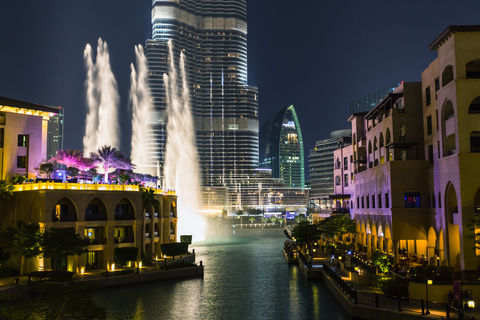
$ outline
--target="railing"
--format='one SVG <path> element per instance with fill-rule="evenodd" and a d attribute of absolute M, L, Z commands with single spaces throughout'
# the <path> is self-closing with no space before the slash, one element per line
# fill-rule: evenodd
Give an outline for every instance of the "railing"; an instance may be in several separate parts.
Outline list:
<path fill-rule="evenodd" d="M 323 264 L 323 272 L 339 287 L 356 305 L 358 301 L 357 291 L 350 286 L 341 276 L 336 273 L 334 269 L 330 268 L 327 264 Z"/>
<path fill-rule="evenodd" d="M 134 214 L 116 214 L 114 215 L 115 219 L 116 220 L 133 220 L 135 219 Z"/>
<path fill-rule="evenodd" d="M 90 241 L 89 245 L 96 245 L 107 244 L 107 238 L 91 238 L 89 239 Z"/>
<path fill-rule="evenodd" d="M 170 215 L 170 217 L 175 217 L 175 216 L 174 212 L 171 212 Z"/>
<path fill-rule="evenodd" d="M 159 232 L 157 231 L 154 232 L 154 237 L 159 237 Z"/>
<path fill-rule="evenodd" d="M 115 237 L 114 239 L 114 243 L 118 244 L 119 243 L 133 243 L 134 241 L 134 237 Z"/>
<path fill-rule="evenodd" d="M 345 214 L 350 213 L 350 209 L 348 208 L 337 208 L 339 209 L 334 209 L 332 210 L 332 214 Z"/>
<path fill-rule="evenodd" d="M 150 214 L 149 213 L 145 213 L 145 219 L 150 219 Z"/>
<path fill-rule="evenodd" d="M 77 221 L 77 218 L 75 214 L 71 214 L 69 215 L 57 215 L 59 216 L 54 215 L 52 220 L 54 221 L 52 222 L 66 222 Z"/>
<path fill-rule="evenodd" d="M 155 219 L 159 217 L 159 213 L 154 213 L 154 217 Z"/>
<path fill-rule="evenodd" d="M 21 191 L 44 190 L 66 190 L 101 191 L 140 191 L 139 185 L 125 185 L 97 184 L 81 183 L 77 183 L 45 182 L 40 182 L 38 183 L 25 183 L 14 186 L 16 192 Z M 158 189 L 154 189 L 155 194 L 171 195 L 175 195 L 175 191 L 166 191 Z"/>
<path fill-rule="evenodd" d="M 150 234 L 149 233 L 145 233 L 145 239 L 150 239 Z"/>
<path fill-rule="evenodd" d="M 85 216 L 85 221 L 106 221 L 107 219 L 107 215 L 105 214 L 88 214 L 86 215 Z"/>

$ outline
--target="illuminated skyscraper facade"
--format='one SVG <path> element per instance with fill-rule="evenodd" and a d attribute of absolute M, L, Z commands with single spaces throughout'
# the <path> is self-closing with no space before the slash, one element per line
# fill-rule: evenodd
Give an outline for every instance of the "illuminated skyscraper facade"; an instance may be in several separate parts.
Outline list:
<path fill-rule="evenodd" d="M 48 122 L 47 141 L 47 160 L 48 160 L 55 156 L 57 151 L 63 149 L 64 125 L 64 109 L 58 106 L 58 113 L 51 116 Z"/>
<path fill-rule="evenodd" d="M 168 72 L 169 60 L 167 41 L 172 40 L 175 61 L 182 51 L 187 59 L 186 66 L 192 111 L 195 118 L 196 140 L 203 186 L 219 186 L 226 185 L 228 179 L 247 174 L 258 167 L 258 88 L 247 85 L 247 35 L 246 0 L 185 0 L 179 1 L 153 0 L 152 19 L 152 40 L 147 40 L 146 49 L 149 71 L 149 81 L 155 110 L 151 117 L 151 130 L 147 138 L 148 156 L 152 165 L 163 164 L 166 134 L 165 129 L 165 91 L 163 83 L 163 74 Z"/>
<path fill-rule="evenodd" d="M 282 178 L 286 188 L 304 188 L 305 183 L 304 166 L 304 159 L 303 140 L 300 125 L 293 104 L 284 108 L 260 128 L 260 168 L 272 169 L 272 178 Z"/>

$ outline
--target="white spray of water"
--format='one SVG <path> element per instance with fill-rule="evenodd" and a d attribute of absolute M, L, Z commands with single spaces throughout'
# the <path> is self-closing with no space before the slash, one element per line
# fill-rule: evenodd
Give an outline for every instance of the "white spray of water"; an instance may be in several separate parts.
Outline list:
<path fill-rule="evenodd" d="M 189 94 L 185 64 L 185 58 L 182 52 L 180 56 L 180 70 L 182 78 L 182 89 L 180 94 L 177 84 L 177 74 L 175 66 L 171 41 L 169 41 L 170 65 L 169 75 L 164 74 L 164 80 L 167 102 L 167 133 L 166 156 L 164 169 L 165 177 L 164 188 L 169 189 L 174 189 L 178 197 L 178 203 L 177 212 L 178 218 L 177 235 L 193 235 L 193 241 L 200 241 L 204 239 L 205 221 L 202 215 L 198 213 L 199 203 L 199 183 L 198 160 L 194 131 L 193 120 L 189 103 Z"/>
<path fill-rule="evenodd" d="M 83 141 L 85 154 L 92 152 L 104 145 L 110 145 L 117 148 L 119 147 L 118 107 L 119 101 L 119 96 L 116 81 L 110 66 L 110 61 L 107 43 L 102 41 L 100 37 L 98 41 L 96 62 L 93 61 L 91 44 L 87 44 L 84 53 L 84 58 L 87 70 L 87 78 L 85 83 L 86 89 L 88 111 L 86 121 L 86 129 Z"/>
<path fill-rule="evenodd" d="M 132 133 L 131 150 L 132 162 L 137 165 L 136 172 L 143 173 L 150 173 L 146 166 L 148 164 L 147 157 L 147 134 L 149 127 L 151 112 L 153 108 L 151 100 L 151 94 L 147 83 L 148 71 L 147 62 L 142 45 L 135 46 L 136 60 L 138 74 L 133 64 L 131 64 L 131 78 L 130 101 L 133 110 L 132 121 Z"/>

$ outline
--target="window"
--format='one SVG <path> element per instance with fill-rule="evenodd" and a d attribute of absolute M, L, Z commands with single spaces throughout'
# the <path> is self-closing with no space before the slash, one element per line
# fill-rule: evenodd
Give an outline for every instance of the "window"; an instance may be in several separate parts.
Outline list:
<path fill-rule="evenodd" d="M 98 215 L 99 213 L 99 205 L 87 205 L 85 212 L 85 215 Z"/>
<path fill-rule="evenodd" d="M 436 78 L 435 81 L 435 94 L 439 89 L 440 91 L 440 85 L 439 78 Z"/>
<path fill-rule="evenodd" d="M 18 142 L 17 146 L 22 147 L 27 147 L 28 141 L 28 135 L 20 134 L 18 136 Z"/>
<path fill-rule="evenodd" d="M 429 137 L 432 133 L 432 116 L 430 115 L 428 116 L 427 117 L 427 134 Z"/>
<path fill-rule="evenodd" d="M 431 103 L 431 98 L 430 87 L 428 87 L 425 89 L 426 99 L 426 106 L 429 106 Z"/>
<path fill-rule="evenodd" d="M 437 150 L 439 160 L 440 158 L 440 153 L 441 155 L 440 148 L 440 143 L 441 142 L 437 141 Z"/>
<path fill-rule="evenodd" d="M 387 193 L 389 192 L 385 193 L 385 208 L 389 208 L 389 193 Z"/>
<path fill-rule="evenodd" d="M 341 183 L 340 176 L 336 176 L 335 179 L 335 184 L 336 186 L 341 185 Z"/>
<path fill-rule="evenodd" d="M 401 150 L 399 153 L 399 160 L 401 161 L 405 161 L 406 159 L 406 150 Z"/>
<path fill-rule="evenodd" d="M 0 148 L 3 148 L 4 146 L 4 129 L 2 128 L 0 128 Z"/>
<path fill-rule="evenodd" d="M 433 145 L 428 145 L 428 160 L 430 165 L 434 164 L 433 163 Z"/>
<path fill-rule="evenodd" d="M 396 106 L 398 111 L 398 113 L 404 113 L 404 107 L 402 101 L 403 100 L 398 100 L 400 101 L 396 102 Z"/>
<path fill-rule="evenodd" d="M 344 174 L 344 186 L 347 187 L 348 187 L 348 173 L 346 174 Z"/>
<path fill-rule="evenodd" d="M 382 193 L 378 194 L 378 208 L 382 208 L 382 194 L 380 194 Z"/>
<path fill-rule="evenodd" d="M 26 169 L 27 167 L 27 161 L 26 156 L 17 156 L 17 168 Z"/>
<path fill-rule="evenodd" d="M 372 195 L 372 208 L 375 208 L 375 195 Z"/>
<path fill-rule="evenodd" d="M 348 166 L 348 157 L 344 157 L 344 170 L 347 170 Z"/>
<path fill-rule="evenodd" d="M 438 131 L 439 130 L 438 115 L 438 110 L 436 110 L 436 130 Z"/>
<path fill-rule="evenodd" d="M 432 198 L 432 202 L 433 208 L 436 208 L 435 194 L 433 192 Z"/>
<path fill-rule="evenodd" d="M 367 194 L 366 199 L 366 207 L 369 208 L 370 208 L 370 202 L 369 204 L 370 200 L 369 202 L 369 197 Z"/>
<path fill-rule="evenodd" d="M 441 194 L 439 191 L 438 200 L 438 208 L 441 208 Z"/>
<path fill-rule="evenodd" d="M 405 125 L 400 125 L 399 128 L 399 141 L 405 141 L 405 134 L 406 132 Z"/>
<path fill-rule="evenodd" d="M 127 215 L 128 213 L 128 205 L 117 205 L 115 209 L 115 215 Z"/>
<path fill-rule="evenodd" d="M 351 155 L 350 158 L 350 162 L 353 163 L 353 155 Z"/>
<path fill-rule="evenodd" d="M 360 207 L 359 197 L 357 197 L 357 202 L 356 200 L 357 204 L 357 209 L 361 208 Z"/>
<path fill-rule="evenodd" d="M 362 205 L 362 209 L 364 209 L 364 197 L 363 195 L 361 199 Z"/>
<path fill-rule="evenodd" d="M 351 179 L 353 182 L 354 178 L 354 175 L 352 171 L 351 175 Z"/>
<path fill-rule="evenodd" d="M 421 205 L 420 200 L 420 193 L 405 193 L 405 208 L 420 208 Z"/>

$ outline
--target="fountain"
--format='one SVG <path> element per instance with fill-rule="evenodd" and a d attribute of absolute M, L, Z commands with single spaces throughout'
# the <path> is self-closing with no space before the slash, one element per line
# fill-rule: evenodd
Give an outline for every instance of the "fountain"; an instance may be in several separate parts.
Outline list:
<path fill-rule="evenodd" d="M 149 125 L 149 119 L 153 108 L 151 100 L 151 94 L 147 82 L 148 72 L 147 61 L 142 45 L 135 46 L 137 70 L 138 68 L 138 74 L 132 62 L 131 67 L 131 78 L 130 101 L 133 110 L 132 121 L 132 130 L 131 153 L 132 162 L 137 166 L 136 172 L 145 174 L 150 173 L 148 169 L 147 152 L 147 136 Z"/>
<path fill-rule="evenodd" d="M 103 41 L 100 37 L 98 41 L 96 62 L 93 61 L 91 44 L 87 44 L 84 53 L 84 58 L 87 69 L 87 78 L 85 83 L 87 100 L 88 111 L 86 121 L 86 129 L 83 141 L 85 154 L 95 151 L 101 146 L 108 145 L 117 148 L 119 147 L 119 132 L 117 111 L 119 102 L 119 96 L 116 81 L 110 66 L 110 60 L 107 43 Z"/>
<path fill-rule="evenodd" d="M 204 239 L 205 221 L 202 215 L 198 212 L 199 206 L 199 176 L 197 151 L 195 143 L 195 135 L 192 115 L 189 100 L 189 93 L 185 63 L 185 57 L 182 52 L 180 56 L 180 70 L 182 78 L 182 87 L 179 91 L 177 80 L 177 72 L 175 66 L 173 54 L 171 39 L 168 43 L 170 59 L 170 66 L 169 75 L 164 74 L 164 81 L 166 93 L 167 107 L 167 140 L 165 152 L 166 156 L 164 167 L 164 188 L 175 190 L 178 197 L 178 203 L 177 212 L 178 218 L 177 235 L 193 235 L 193 241 L 200 241 Z"/>

